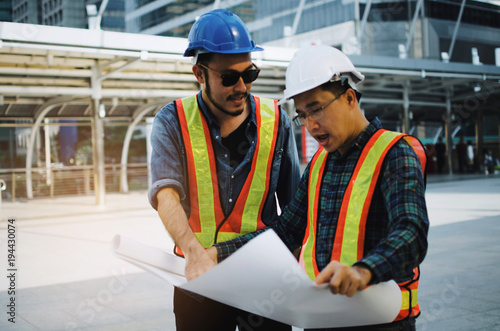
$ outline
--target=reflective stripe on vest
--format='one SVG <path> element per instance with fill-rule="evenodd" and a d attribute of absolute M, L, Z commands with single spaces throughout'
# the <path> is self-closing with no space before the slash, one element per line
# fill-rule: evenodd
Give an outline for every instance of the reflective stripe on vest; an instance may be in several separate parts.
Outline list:
<path fill-rule="evenodd" d="M 344 264 L 352 265 L 363 257 L 364 241 L 367 217 L 375 188 L 385 156 L 391 147 L 403 137 L 414 149 L 424 171 L 426 162 L 425 152 L 421 144 L 416 138 L 399 133 L 379 129 L 370 139 L 362 151 L 344 194 L 338 221 L 332 252 L 331 260 L 339 261 Z M 317 226 L 319 191 L 328 153 L 321 148 L 311 162 L 309 178 L 308 211 L 308 221 L 299 261 L 311 279 L 315 279 L 319 272 L 316 261 L 315 244 Z M 399 284 L 403 298 L 401 310 L 396 320 L 402 319 L 408 316 L 417 316 L 420 312 L 417 300 L 419 270 L 415 268 L 414 277 L 411 281 Z"/>
<path fill-rule="evenodd" d="M 315 242 L 316 236 L 315 232 L 317 228 L 317 214 L 319 199 L 317 198 L 320 194 L 321 179 L 326 161 L 327 151 L 320 147 L 313 157 L 311 162 L 309 180 L 308 208 L 307 219 L 308 222 L 299 259 L 299 263 L 304 269 L 312 280 L 314 280 L 319 272 L 315 258 L 309 258 L 311 257 L 315 257 Z"/>
<path fill-rule="evenodd" d="M 419 277 L 420 271 L 418 267 L 413 270 L 414 274 L 413 279 L 407 282 L 401 283 L 398 284 L 400 288 L 402 296 L 402 305 L 400 311 L 398 315 L 395 319 L 395 321 L 404 319 L 410 317 L 417 317 L 420 313 L 420 308 L 418 302 L 418 293 Z"/>
<path fill-rule="evenodd" d="M 279 123 L 279 112 L 276 100 L 254 97 L 256 108 L 257 134 L 255 150 L 250 172 L 237 199 L 230 215 L 225 218 L 221 205 L 217 180 L 216 161 L 211 141 L 209 128 L 204 117 L 198 107 L 197 96 L 192 96 L 184 99 L 176 100 L 176 104 L 183 140 L 185 146 L 189 181 L 189 190 L 191 206 L 191 213 L 189 219 L 190 226 L 203 247 L 211 247 L 215 242 L 230 240 L 247 233 L 252 232 L 265 226 L 261 219 L 262 210 L 269 190 L 270 175 Z"/>

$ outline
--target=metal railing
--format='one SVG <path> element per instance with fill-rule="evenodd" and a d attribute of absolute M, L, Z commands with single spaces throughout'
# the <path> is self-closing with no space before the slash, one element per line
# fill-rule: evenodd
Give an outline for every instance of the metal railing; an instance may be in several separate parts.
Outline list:
<path fill-rule="evenodd" d="M 53 198 L 57 196 L 80 195 L 84 195 L 89 196 L 94 194 L 94 185 L 93 166 L 65 166 L 49 168 L 41 167 L 32 168 L 33 198 L 46 197 Z M 0 169 L 0 180 L 5 181 L 6 190 L 0 191 L 4 201 L 10 201 L 14 202 L 18 199 L 27 199 L 26 184 L 26 168 L 14 168 L 12 169 Z M 126 164 L 128 190 L 148 190 L 148 171 L 146 163 Z M 119 164 L 109 164 L 105 166 L 105 184 L 106 192 L 123 192 L 121 181 L 121 170 L 122 166 Z"/>

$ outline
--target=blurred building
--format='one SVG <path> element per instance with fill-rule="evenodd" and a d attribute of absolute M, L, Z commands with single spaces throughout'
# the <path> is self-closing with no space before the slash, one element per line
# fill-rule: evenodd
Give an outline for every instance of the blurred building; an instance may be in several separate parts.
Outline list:
<path fill-rule="evenodd" d="M 109 31 L 113 31 L 124 32 L 126 27 L 125 26 L 125 0 L 109 0 L 103 13 L 101 24 L 101 29 Z M 100 9 L 101 5 L 104 1 L 100 0 L 86 0 L 87 5 L 91 4 L 95 4 L 98 10 Z"/>
<path fill-rule="evenodd" d="M 238 14 L 246 23 L 253 37 L 259 45 L 298 48 L 312 44 L 324 44 L 334 46 L 351 55 L 357 65 L 377 62 L 389 72 L 397 73 L 396 60 L 415 60 L 434 61 L 433 66 L 438 66 L 442 63 L 463 63 L 475 65 L 494 65 L 500 63 L 500 5 L 499 1 L 477 0 L 274 0 L 219 0 L 126 0 L 126 28 L 128 32 L 171 36 L 186 37 L 193 22 L 202 14 L 214 8 L 226 8 Z M 369 117 L 378 116 L 390 127 L 397 130 L 402 130 L 401 104 L 395 107 L 380 103 L 383 97 L 389 103 L 404 100 L 405 95 L 415 102 L 407 103 L 409 126 L 431 142 L 444 133 L 442 111 L 446 92 L 461 95 L 480 92 L 481 86 L 471 86 L 459 88 L 455 86 L 455 92 L 446 91 L 446 87 L 433 87 L 428 84 L 424 62 L 420 65 L 407 61 L 400 64 L 406 69 L 414 69 L 422 73 L 414 82 L 382 80 L 366 81 L 361 88 L 365 94 L 363 107 Z M 476 128 L 470 112 L 455 111 L 454 118 L 458 121 L 453 128 L 453 139 L 461 135 L 473 138 Z M 485 126 L 490 133 L 489 124 L 496 130 L 498 123 L 495 109 L 486 122 Z M 430 92 L 424 97 L 418 94 L 418 89 Z M 488 114 L 489 108 L 485 107 L 482 111 Z M 438 104 L 439 111 L 431 109 Z M 380 101 L 368 103 L 370 99 Z"/>
<path fill-rule="evenodd" d="M 280 0 L 81 0 L 0 0 L 0 20 L 16 22 L 69 27 L 89 28 L 89 16 L 96 15 L 102 4 L 106 5 L 100 25 L 103 30 L 181 37 L 186 37 L 193 22 L 202 14 L 214 8 L 228 8 L 244 20 L 258 44 L 297 48 L 311 43 L 332 45 L 341 49 L 348 54 L 388 56 L 402 58 L 430 59 L 478 64 L 495 64 L 500 62 L 496 54 L 500 54 L 500 2 L 491 0 Z M 95 14 L 89 13 L 89 6 L 95 5 Z"/>
<path fill-rule="evenodd" d="M 199 16 L 215 7 L 223 8 L 227 7 L 245 21 L 251 21 L 255 19 L 255 5 L 254 1 L 242 0 L 232 0 L 228 6 L 228 1 L 198 0 L 126 0 L 126 31 L 133 33 L 140 33 L 180 37 L 187 37 L 190 28 L 192 24 Z"/>
<path fill-rule="evenodd" d="M 440 59 L 457 62 L 495 64 L 495 48 L 500 47 L 500 5 L 481 1 L 443 0 L 417 0 L 403 1 L 385 0 L 381 1 L 371 0 L 320 1 L 284 0 L 266 1 L 260 0 L 255 7 L 257 20 L 249 25 L 256 39 L 262 44 L 297 47 L 312 43 L 320 43 L 339 47 L 347 53 L 369 55 L 376 55 L 425 59 Z"/>
<path fill-rule="evenodd" d="M 196 0 L 126 0 L 126 32 L 187 37 L 190 27 L 196 18 L 215 7 L 229 9 L 241 17 L 246 23 L 254 38 L 259 44 L 289 47 L 299 47 L 313 43 L 336 46 L 349 54 L 376 55 L 407 58 L 432 59 L 459 62 L 495 64 L 495 49 L 499 47 L 500 33 L 500 5 L 498 1 L 472 0 L 342 0 L 255 0 L 251 1 L 237 0 L 228 1 Z"/>
<path fill-rule="evenodd" d="M 80 28 L 88 28 L 89 16 L 87 9 L 87 5 L 96 5 L 97 11 L 104 1 L 98 0 L 12 0 L 11 4 L 12 12 L 12 22 L 57 26 Z M 101 22 L 101 29 L 113 31 L 125 31 L 125 4 L 124 0 L 112 0 L 107 3 Z"/>
<path fill-rule="evenodd" d="M 11 0 L 0 0 L 0 21 L 5 21 L 9 22 L 12 21 L 12 4 Z"/>

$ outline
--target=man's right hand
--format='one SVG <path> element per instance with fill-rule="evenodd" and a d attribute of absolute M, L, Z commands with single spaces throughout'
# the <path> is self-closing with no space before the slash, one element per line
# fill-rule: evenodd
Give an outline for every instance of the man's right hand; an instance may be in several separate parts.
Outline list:
<path fill-rule="evenodd" d="M 356 292 L 365 289 L 372 277 L 371 271 L 365 267 L 356 265 L 351 267 L 336 261 L 331 261 L 318 275 L 315 281 L 316 285 L 325 284 L 329 284 L 330 290 L 333 294 L 339 294 L 346 295 L 351 298 Z"/>
<path fill-rule="evenodd" d="M 175 189 L 171 188 L 164 188 L 157 194 L 158 206 L 158 213 L 166 229 L 176 244 L 182 251 L 186 259 L 186 267 L 185 272 L 188 280 L 194 279 L 207 271 L 217 264 L 217 254 L 216 250 L 213 246 L 209 250 L 205 250 L 194 234 L 190 226 L 184 210 L 181 205 L 179 195 Z"/>
<path fill-rule="evenodd" d="M 205 249 L 198 252 L 185 255 L 186 261 L 186 267 L 185 271 L 186 277 L 188 281 L 200 276 L 212 268 L 217 264 L 217 251 L 215 247 L 211 247 L 205 250 Z"/>

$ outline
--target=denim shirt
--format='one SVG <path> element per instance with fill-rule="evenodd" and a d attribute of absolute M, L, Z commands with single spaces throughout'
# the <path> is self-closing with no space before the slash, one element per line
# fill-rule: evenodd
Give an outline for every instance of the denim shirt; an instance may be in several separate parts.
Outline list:
<path fill-rule="evenodd" d="M 174 102 L 170 102 L 159 111 L 155 117 L 151 134 L 152 152 L 151 166 L 152 178 L 152 186 L 149 191 L 149 202 L 157 210 L 157 194 L 161 189 L 169 187 L 175 189 L 180 197 L 182 205 L 188 218 L 190 213 L 189 180 L 187 170 L 186 153 L 175 107 Z M 221 136 L 220 127 L 215 118 L 207 108 L 202 99 L 201 92 L 197 95 L 198 105 L 208 125 L 216 160 L 217 177 L 222 208 L 225 216 L 229 215 L 249 174 L 255 150 L 257 130 L 256 124 L 255 103 L 252 95 L 248 96 L 251 103 L 251 118 L 245 131 L 247 139 L 251 144 L 245 158 L 235 169 L 231 168 L 229 150 L 221 143 Z M 281 209 L 292 199 L 300 179 L 300 171 L 297 150 L 290 119 L 286 113 L 280 109 L 280 121 L 271 172 L 269 192 L 265 202 L 262 214 L 262 220 L 267 225 L 277 218 L 277 209 L 276 194 Z"/>

